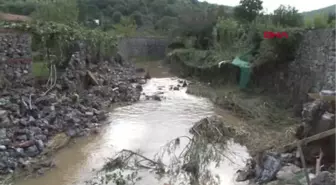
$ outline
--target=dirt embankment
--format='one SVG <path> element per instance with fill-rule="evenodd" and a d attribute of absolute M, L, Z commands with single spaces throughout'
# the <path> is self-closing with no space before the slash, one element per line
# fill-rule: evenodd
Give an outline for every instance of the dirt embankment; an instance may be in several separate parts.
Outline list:
<path fill-rule="evenodd" d="M 0 97 L 0 174 L 6 174 L 22 170 L 25 171 L 43 173 L 43 168 L 53 166 L 50 161 L 42 162 L 47 156 L 63 146 L 73 137 L 84 136 L 99 131 L 98 128 L 103 124 L 107 117 L 105 110 L 112 104 L 120 102 L 134 102 L 139 99 L 141 91 L 141 86 L 137 83 L 139 78 L 135 74 L 135 70 L 132 65 L 125 61 L 119 60 L 104 61 L 96 63 L 87 63 L 86 60 L 80 57 L 79 53 L 74 53 L 65 72 L 61 73 L 57 78 L 53 78 L 53 83 L 39 85 L 35 85 L 34 78 L 24 83 L 13 85 L 1 90 Z"/>

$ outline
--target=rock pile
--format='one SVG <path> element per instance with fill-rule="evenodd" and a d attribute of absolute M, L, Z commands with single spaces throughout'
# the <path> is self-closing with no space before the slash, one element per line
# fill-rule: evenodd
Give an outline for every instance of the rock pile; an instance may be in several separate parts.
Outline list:
<path fill-rule="evenodd" d="M 281 184 L 286 185 L 307 185 L 307 181 L 303 169 L 291 163 L 288 163 L 288 161 L 292 161 L 296 158 L 293 154 L 287 153 L 280 154 L 278 153 L 267 152 L 261 153 L 255 157 L 255 159 L 248 161 L 246 165 L 243 169 L 237 171 L 238 174 L 235 181 L 239 182 L 249 180 L 249 185 L 263 184 L 270 185 L 277 185 Z M 310 173 L 308 174 L 311 184 L 318 185 L 331 185 L 335 184 L 335 175 L 327 171 L 323 171 L 316 175 L 313 173 L 313 169 L 309 169 Z"/>
<path fill-rule="evenodd" d="M 239 171 L 236 181 L 244 181 L 250 179 L 254 179 L 251 181 L 258 183 L 266 183 L 267 185 L 288 184 L 297 184 L 306 185 L 307 181 L 301 164 L 299 152 L 291 149 L 288 151 L 293 153 L 260 153 L 255 158 L 255 164 L 251 167 L 250 163 L 243 169 Z M 335 171 L 334 161 L 335 163 L 335 135 L 331 135 L 323 138 L 322 137 L 303 146 L 302 147 L 306 164 L 309 168 L 309 177 L 312 185 L 330 185 L 335 184 L 335 175 L 328 171 Z M 318 98 L 314 101 L 304 104 L 302 114 L 302 123 L 298 128 L 296 134 L 298 140 L 315 135 L 335 128 L 335 92 L 329 91 L 323 91 L 316 96 L 323 97 L 323 95 L 328 94 L 329 98 Z M 322 166 L 316 165 L 318 159 Z"/>
<path fill-rule="evenodd" d="M 70 137 L 83 136 L 95 132 L 107 117 L 104 108 L 112 103 L 119 102 L 133 102 L 139 99 L 141 91 L 136 86 L 137 79 L 134 74 L 135 70 L 129 66 L 124 66 L 113 61 L 94 64 L 86 64 L 85 60 L 81 59 L 79 54 L 75 53 L 70 60 L 69 65 L 65 72 L 58 80 L 54 88 L 46 95 L 44 95 L 46 88 L 37 88 L 27 85 L 21 85 L 20 88 L 2 90 L 0 93 L 0 173 L 4 174 L 12 172 L 20 167 L 25 167 L 33 158 L 42 154 L 48 153 L 48 150 L 54 149 L 54 138 L 62 132 L 66 142 Z"/>
<path fill-rule="evenodd" d="M 323 100 L 318 99 L 314 101 L 304 104 L 302 114 L 302 124 L 298 128 L 295 136 L 299 139 L 306 137 L 312 136 L 325 131 L 335 128 L 335 111 L 333 107 L 335 102 L 331 103 Z M 323 158 L 326 163 L 334 163 L 335 159 L 335 135 L 327 137 L 310 143 L 307 146 L 303 147 L 305 158 L 309 164 L 314 164 L 316 161 L 316 156 L 318 156 L 321 148 L 323 154 Z"/>

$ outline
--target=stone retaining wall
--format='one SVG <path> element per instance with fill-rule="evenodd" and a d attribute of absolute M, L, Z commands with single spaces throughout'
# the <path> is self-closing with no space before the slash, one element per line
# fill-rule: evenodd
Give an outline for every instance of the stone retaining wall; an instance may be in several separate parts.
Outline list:
<path fill-rule="evenodd" d="M 19 83 L 24 82 L 30 77 L 32 68 L 32 62 L 31 39 L 31 35 L 27 33 L 18 32 L 14 30 L 5 29 L 1 29 L 0 32 L 0 77 L 5 77 L 12 85 Z M 2 83 L 4 78 L 0 78 L 0 86 Z"/>
<path fill-rule="evenodd" d="M 119 41 L 118 45 L 118 49 L 121 55 L 126 59 L 128 59 L 134 57 L 153 57 L 164 58 L 166 49 L 168 45 L 168 41 L 166 38 L 150 37 L 130 37 L 128 38 L 124 38 Z"/>
<path fill-rule="evenodd" d="M 296 55 L 296 59 L 288 64 L 272 69 L 264 69 L 262 73 L 258 73 L 254 75 L 254 81 L 258 87 L 262 87 L 275 94 L 283 93 L 284 94 L 288 94 L 288 99 L 292 104 L 301 105 L 309 99 L 307 93 L 316 93 L 322 90 L 335 90 L 335 71 L 336 57 L 335 53 L 336 49 L 335 44 L 335 29 L 321 29 L 319 30 L 311 30 L 304 33 L 303 39 Z"/>

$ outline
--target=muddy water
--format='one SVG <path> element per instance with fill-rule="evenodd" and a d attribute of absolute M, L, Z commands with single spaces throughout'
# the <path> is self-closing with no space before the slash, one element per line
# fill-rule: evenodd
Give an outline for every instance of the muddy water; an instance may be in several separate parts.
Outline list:
<path fill-rule="evenodd" d="M 218 113 L 222 114 L 227 120 L 235 122 L 240 120 L 230 115 L 226 115 L 225 111 L 220 111 L 207 99 L 185 94 L 186 89 L 182 89 L 178 91 L 170 91 L 168 86 L 178 84 L 178 78 L 169 78 L 168 72 L 160 67 L 156 69 L 156 76 L 165 78 L 153 78 L 144 85 L 144 92 L 148 95 L 162 91 L 164 99 L 161 101 L 147 100 L 143 97 L 139 102 L 129 106 L 121 107 L 114 109 L 110 115 L 110 124 L 104 128 L 98 136 L 80 139 L 61 151 L 55 156 L 55 160 L 57 167 L 40 177 L 21 180 L 15 183 L 15 185 L 80 185 L 92 177 L 96 169 L 101 168 L 108 158 L 112 156 L 122 149 L 127 149 L 135 151 L 140 150 L 144 156 L 151 158 L 159 149 L 169 141 L 179 136 L 188 135 L 188 131 L 192 124 L 202 118 Z M 214 174 L 218 174 L 221 180 L 221 185 L 229 185 L 238 184 L 234 181 L 235 175 L 235 171 L 242 166 L 244 161 L 249 156 L 245 148 L 230 141 L 229 148 L 225 153 L 235 162 L 233 163 L 228 160 L 224 160 L 218 168 L 211 167 Z M 138 183 L 145 185 L 155 185 L 164 184 L 145 172 L 143 172 L 144 178 Z"/>

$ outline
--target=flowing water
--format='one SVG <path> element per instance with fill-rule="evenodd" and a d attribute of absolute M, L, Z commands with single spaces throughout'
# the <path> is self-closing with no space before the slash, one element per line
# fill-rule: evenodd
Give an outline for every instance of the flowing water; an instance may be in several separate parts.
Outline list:
<path fill-rule="evenodd" d="M 74 143 L 62 150 L 55 156 L 55 161 L 58 166 L 40 177 L 21 180 L 15 183 L 15 185 L 80 185 L 93 176 L 95 169 L 101 168 L 107 160 L 119 151 L 123 149 L 127 149 L 135 151 L 140 149 L 141 154 L 150 158 L 164 145 L 169 141 L 177 137 L 185 135 L 189 135 L 188 131 L 195 122 L 205 117 L 215 114 L 220 114 L 225 117 L 229 121 L 239 121 L 238 119 L 218 109 L 207 99 L 187 94 L 185 88 L 175 91 L 169 90 L 170 85 L 178 85 L 178 79 L 169 77 L 166 71 L 159 69 L 162 73 L 156 72 L 160 78 L 153 78 L 146 83 L 143 87 L 143 91 L 148 95 L 161 91 L 163 97 L 162 101 L 146 100 L 143 96 L 140 101 L 134 104 L 114 109 L 110 114 L 110 122 L 98 136 L 79 139 Z M 222 185 L 230 185 L 237 184 L 234 180 L 236 170 L 243 166 L 244 161 L 248 156 L 246 148 L 230 141 L 228 151 L 224 151 L 234 162 L 233 164 L 228 160 L 224 160 L 218 168 L 212 167 L 212 172 L 220 177 Z M 143 172 L 144 178 L 138 183 L 141 185 L 160 185 L 164 183 L 158 180 L 147 172 Z"/>

